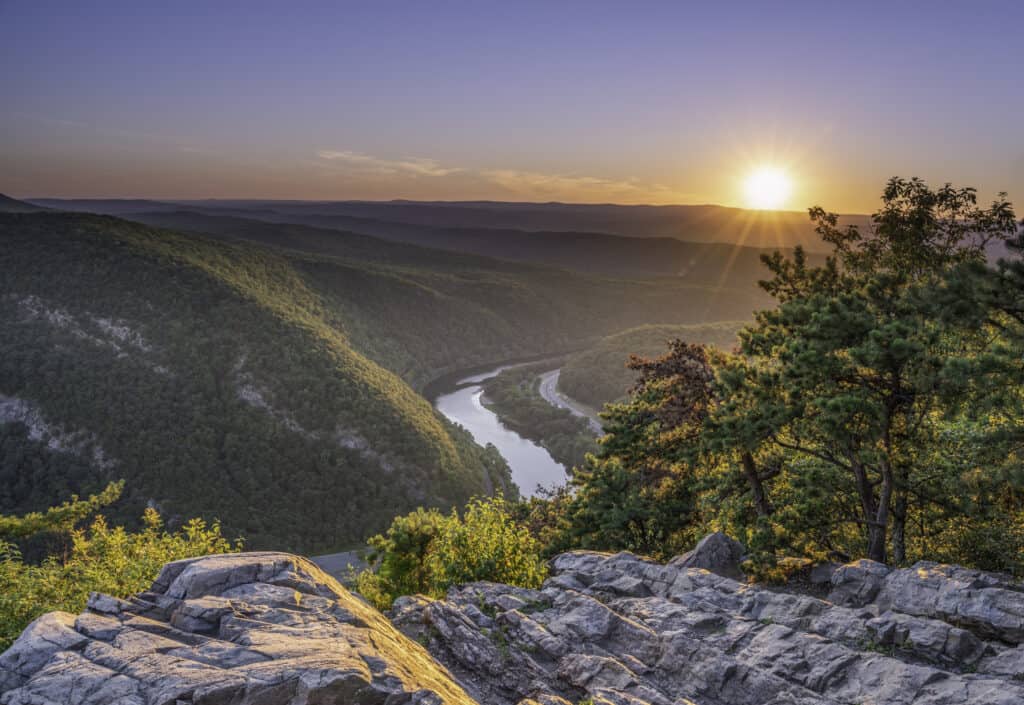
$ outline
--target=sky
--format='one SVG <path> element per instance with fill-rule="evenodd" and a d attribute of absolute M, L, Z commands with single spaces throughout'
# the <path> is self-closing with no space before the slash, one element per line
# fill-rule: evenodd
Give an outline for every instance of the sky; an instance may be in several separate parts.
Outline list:
<path fill-rule="evenodd" d="M 16 197 L 77 197 L 493 200 L 747 205 L 744 184 L 750 172 L 767 165 L 787 173 L 792 188 L 780 207 L 797 210 L 816 204 L 841 212 L 872 212 L 887 177 L 899 175 L 977 187 L 985 201 L 1004 190 L 1024 204 L 1024 53 L 1021 49 L 1024 3 L 1007 1 L 769 2 L 444 2 L 149 2 L 0 1 L 0 191 Z"/>

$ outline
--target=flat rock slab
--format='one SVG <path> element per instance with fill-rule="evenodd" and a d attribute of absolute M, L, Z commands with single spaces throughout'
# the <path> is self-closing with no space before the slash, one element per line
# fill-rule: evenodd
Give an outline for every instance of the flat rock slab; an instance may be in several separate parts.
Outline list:
<path fill-rule="evenodd" d="M 422 647 L 400 634 L 381 614 L 351 594 L 307 559 L 283 553 L 243 553 L 179 561 L 166 565 L 151 590 L 126 601 L 94 594 L 84 614 L 51 613 L 38 618 L 0 658 L 0 704 L 5 705 L 300 705 L 358 703 L 369 705 L 470 705 L 474 701 Z"/>

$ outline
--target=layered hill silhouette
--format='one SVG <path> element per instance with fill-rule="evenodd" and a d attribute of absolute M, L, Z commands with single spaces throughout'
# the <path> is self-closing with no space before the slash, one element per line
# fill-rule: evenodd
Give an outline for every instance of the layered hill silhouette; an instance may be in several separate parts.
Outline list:
<path fill-rule="evenodd" d="M 37 212 L 45 209 L 45 208 L 23 201 L 18 200 L 0 193 L 0 213 L 20 213 Z"/>
<path fill-rule="evenodd" d="M 639 277 L 673 276 L 692 283 L 725 286 L 749 285 L 762 273 L 760 258 L 763 253 L 801 245 L 813 252 L 822 246 L 805 213 L 748 211 L 711 206 L 646 207 L 550 204 L 363 202 L 260 202 L 206 201 L 181 203 L 129 200 L 38 201 L 52 207 L 122 215 L 134 219 L 189 228 L 187 213 L 294 224 L 361 234 L 428 247 L 559 267 L 612 276 Z M 848 221 L 866 224 L 864 217 L 851 216 Z"/>

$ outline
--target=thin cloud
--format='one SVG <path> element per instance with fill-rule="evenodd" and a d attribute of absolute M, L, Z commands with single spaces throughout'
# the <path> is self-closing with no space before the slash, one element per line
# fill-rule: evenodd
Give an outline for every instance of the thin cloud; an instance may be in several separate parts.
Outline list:
<path fill-rule="evenodd" d="M 351 151 L 321 150 L 317 155 L 323 159 L 342 162 L 355 167 L 385 174 L 404 174 L 414 176 L 440 177 L 464 171 L 462 168 L 444 167 L 437 161 L 432 159 L 415 158 L 400 160 L 389 160 Z"/>
<path fill-rule="evenodd" d="M 534 171 L 510 169 L 474 169 L 447 166 L 434 159 L 420 158 L 388 159 L 350 150 L 322 150 L 316 153 L 322 165 L 330 164 L 340 166 L 345 172 L 366 178 L 377 177 L 386 180 L 409 178 L 460 176 L 463 188 L 468 181 L 491 184 L 506 193 L 522 199 L 535 200 L 658 202 L 674 202 L 682 198 L 693 198 L 695 194 L 682 194 L 662 184 L 644 182 L 634 178 L 620 180 L 577 174 L 557 174 Z"/>
<path fill-rule="evenodd" d="M 643 199 L 678 196 L 672 189 L 660 184 L 650 184 L 642 182 L 637 179 L 618 180 L 582 175 L 568 175 L 505 169 L 492 169 L 480 172 L 482 177 L 501 187 L 518 195 L 536 198 L 544 198 L 633 199 L 639 198 Z"/>

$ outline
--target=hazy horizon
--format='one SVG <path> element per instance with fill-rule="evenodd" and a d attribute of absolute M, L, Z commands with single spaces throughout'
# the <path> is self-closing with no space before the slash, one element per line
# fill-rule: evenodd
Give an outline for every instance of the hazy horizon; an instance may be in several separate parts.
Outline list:
<path fill-rule="evenodd" d="M 1016 89 L 1021 63 L 1014 42 L 994 40 L 991 29 L 1021 24 L 1024 7 L 995 0 L 971 5 L 863 3 L 841 7 L 799 2 L 779 7 L 750 3 L 710 7 L 657 3 L 646 6 L 446 3 L 438 6 L 396 2 L 371 7 L 312 2 L 300 13 L 283 13 L 274 3 L 176 5 L 172 10 L 119 1 L 92 8 L 59 1 L 0 6 L 0 57 L 15 70 L 0 76 L 0 191 L 16 197 L 199 199 L 493 201 L 750 206 L 750 172 L 766 166 L 785 171 L 784 189 L 767 201 L 774 208 L 798 212 L 813 204 L 844 213 L 872 213 L 884 180 L 894 175 L 977 186 L 983 202 L 1004 189 L 1019 200 L 1024 191 L 1024 94 Z"/>

